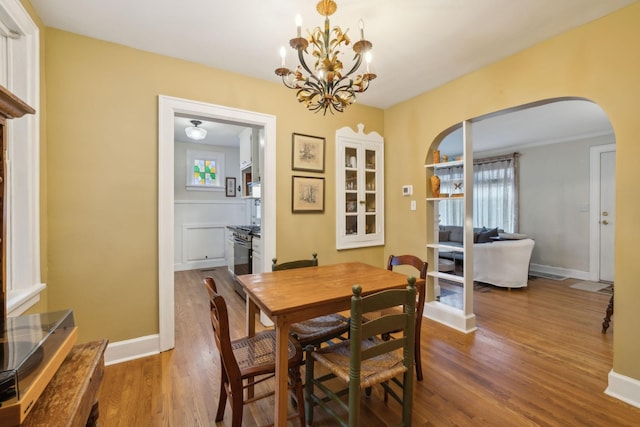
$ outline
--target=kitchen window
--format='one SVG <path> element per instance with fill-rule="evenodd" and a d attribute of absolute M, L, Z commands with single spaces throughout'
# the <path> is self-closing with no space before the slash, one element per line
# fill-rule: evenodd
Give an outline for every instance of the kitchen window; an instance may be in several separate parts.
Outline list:
<path fill-rule="evenodd" d="M 225 157 L 224 153 L 211 151 L 203 151 L 187 150 L 186 179 L 186 190 L 196 190 L 221 191 L 225 190 L 224 171 L 224 163 Z"/>

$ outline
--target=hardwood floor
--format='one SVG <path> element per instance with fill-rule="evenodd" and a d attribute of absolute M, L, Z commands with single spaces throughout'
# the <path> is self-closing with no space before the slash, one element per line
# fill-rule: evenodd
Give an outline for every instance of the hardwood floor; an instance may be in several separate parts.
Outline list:
<path fill-rule="evenodd" d="M 414 426 L 639 426 L 640 410 L 603 394 L 612 362 L 614 320 L 607 334 L 601 334 L 601 323 L 610 296 L 568 288 L 575 280 L 555 281 L 538 278 L 530 281 L 528 288 L 509 290 L 492 287 L 473 293 L 479 331 L 471 334 L 463 334 L 427 319 L 423 321 L 421 349 L 425 380 L 416 383 L 414 399 Z M 229 306 L 233 337 L 244 334 L 244 301 L 232 291 L 226 267 L 212 270 L 180 272 L 175 274 L 176 328 L 176 348 L 159 355 L 106 367 L 100 398 L 100 419 L 102 427 L 123 426 L 214 426 L 219 387 L 219 358 L 213 339 L 208 314 L 208 303 L 202 280 L 207 274 L 214 277 Z M 370 427 L 392 425 L 399 420 L 399 405 L 391 399 L 386 407 L 376 389 L 370 399 L 363 399 L 363 425 Z M 243 426 L 263 425 L 272 421 L 273 400 L 268 399 L 246 407 Z M 317 409 L 313 425 L 322 427 L 334 425 Z M 228 405 L 223 425 L 230 426 L 231 413 Z"/>

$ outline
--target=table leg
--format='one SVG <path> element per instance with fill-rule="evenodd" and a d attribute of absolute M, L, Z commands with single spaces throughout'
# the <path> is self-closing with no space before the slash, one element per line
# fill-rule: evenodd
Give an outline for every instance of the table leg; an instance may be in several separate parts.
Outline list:
<path fill-rule="evenodd" d="M 277 427 L 285 427 L 287 424 L 288 386 L 288 353 L 289 325 L 280 321 L 279 319 L 273 319 L 276 326 L 276 360 L 275 377 L 276 381 L 275 390 L 275 410 L 274 425 Z"/>

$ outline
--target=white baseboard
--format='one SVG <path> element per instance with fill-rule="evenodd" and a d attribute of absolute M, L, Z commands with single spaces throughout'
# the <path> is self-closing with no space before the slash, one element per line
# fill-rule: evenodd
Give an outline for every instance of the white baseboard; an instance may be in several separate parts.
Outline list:
<path fill-rule="evenodd" d="M 153 355 L 160 353 L 159 336 L 160 335 L 156 334 L 113 343 L 109 343 L 105 352 L 105 365 L 115 364 Z"/>
<path fill-rule="evenodd" d="M 611 370 L 608 376 L 608 386 L 604 393 L 640 409 L 640 381 L 635 379 L 618 374 Z"/>
<path fill-rule="evenodd" d="M 474 314 L 465 316 L 463 311 L 439 302 L 437 301 L 433 301 L 425 303 L 424 316 L 464 333 L 470 333 L 477 330 L 476 323 L 476 318 Z"/>
<path fill-rule="evenodd" d="M 530 266 L 530 271 L 550 274 L 583 280 L 590 280 L 590 275 L 588 271 L 583 271 L 551 266 L 545 265 L 535 264 L 531 263 Z"/>
<path fill-rule="evenodd" d="M 174 264 L 174 271 L 183 271 L 201 269 L 206 269 L 218 267 L 225 266 L 227 265 L 227 261 L 223 258 L 219 259 L 207 260 Z"/>

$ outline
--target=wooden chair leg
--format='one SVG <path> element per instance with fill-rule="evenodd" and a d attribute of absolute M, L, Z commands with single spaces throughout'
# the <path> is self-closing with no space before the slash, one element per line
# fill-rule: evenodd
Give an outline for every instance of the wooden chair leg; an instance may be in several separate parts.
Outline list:
<path fill-rule="evenodd" d="M 421 360 L 421 353 L 419 343 L 416 343 L 415 350 L 415 358 L 416 374 L 416 378 L 419 382 L 423 380 L 423 376 Z"/>
<path fill-rule="evenodd" d="M 227 395 L 225 387 L 225 379 L 223 374 L 220 382 L 219 401 L 215 420 L 218 422 L 223 420 L 226 406 L 227 399 Z"/>
<path fill-rule="evenodd" d="M 307 357 L 305 367 L 306 367 L 305 372 L 306 376 L 305 377 L 305 405 L 299 405 L 304 407 L 306 411 L 306 421 L 309 426 L 313 424 L 314 403 L 312 397 L 314 390 L 314 361 L 312 357 Z"/>
<path fill-rule="evenodd" d="M 290 386 L 295 396 L 295 400 L 296 402 L 295 407 L 297 407 L 300 421 L 300 425 L 303 427 L 306 425 L 305 420 L 305 413 L 304 396 L 301 375 L 299 367 L 289 369 Z"/>

